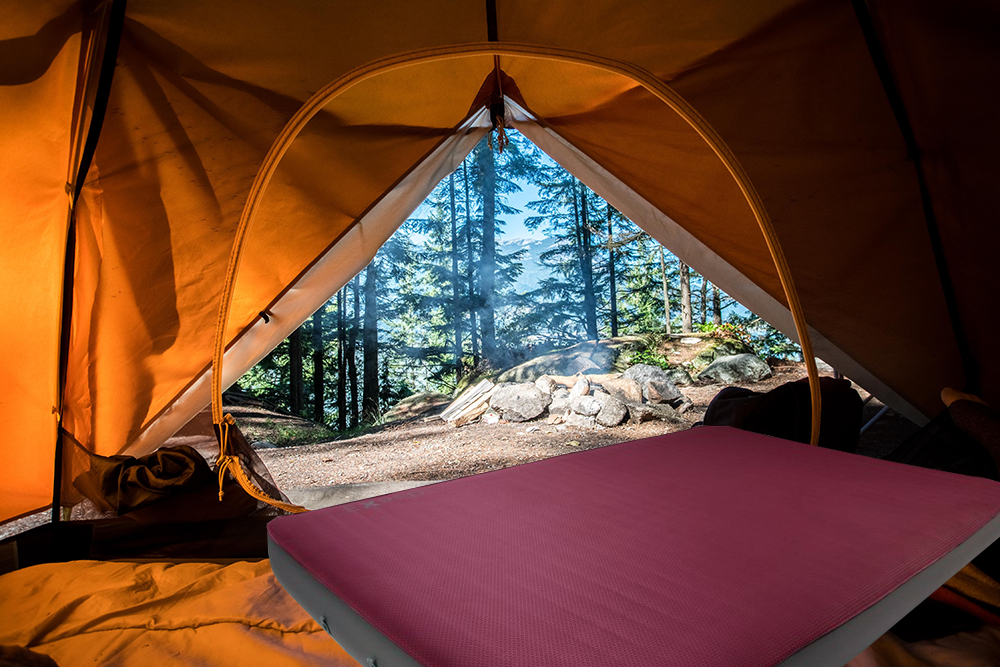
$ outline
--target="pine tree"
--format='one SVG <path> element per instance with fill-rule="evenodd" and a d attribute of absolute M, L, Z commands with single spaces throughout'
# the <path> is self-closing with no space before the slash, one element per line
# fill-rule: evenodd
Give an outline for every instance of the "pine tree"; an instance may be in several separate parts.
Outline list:
<path fill-rule="evenodd" d="M 303 380 L 302 331 L 301 327 L 294 330 L 288 339 L 289 359 L 289 404 L 291 412 L 297 415 L 301 415 L 303 410 Z"/>
<path fill-rule="evenodd" d="M 351 325 L 348 330 L 347 351 L 348 379 L 350 387 L 350 414 L 351 428 L 357 428 L 359 424 L 359 394 L 357 366 L 356 360 L 357 350 L 357 339 L 359 328 L 360 306 L 360 278 L 357 274 L 351 282 L 353 298 L 353 311 Z"/>
<path fill-rule="evenodd" d="M 337 295 L 337 422 L 339 432 L 347 431 L 347 384 L 346 380 L 347 370 L 346 347 L 345 306 L 345 288 L 341 288 Z"/>
<path fill-rule="evenodd" d="M 379 399 L 380 392 L 379 387 L 378 333 L 377 288 L 377 263 L 374 259 L 367 267 L 364 294 L 364 313 L 362 343 L 363 371 L 362 421 L 366 423 L 374 423 L 381 414 Z"/>
<path fill-rule="evenodd" d="M 680 288 L 681 310 L 681 329 L 682 333 L 691 333 L 693 329 L 690 281 L 690 271 L 688 265 L 680 261 Z"/>
<path fill-rule="evenodd" d="M 461 298 L 461 276 L 459 270 L 458 232 L 455 187 L 455 175 L 453 171 L 449 176 L 449 188 L 451 235 L 451 251 L 452 271 L 450 277 L 452 289 L 452 301 L 451 308 L 452 324 L 454 331 L 454 363 L 456 385 L 461 378 L 463 371 L 462 319 Z"/>
<path fill-rule="evenodd" d="M 312 319 L 313 373 L 313 420 L 319 423 L 325 423 L 324 368 L 323 306 L 314 313 Z"/>
<path fill-rule="evenodd" d="M 578 250 L 580 269 L 583 280 L 583 301 L 587 338 L 594 341 L 599 338 L 597 330 L 596 299 L 594 287 L 594 274 L 591 229 L 589 222 L 589 205 L 588 190 L 581 181 L 579 185 L 579 214 L 577 218 Z"/>

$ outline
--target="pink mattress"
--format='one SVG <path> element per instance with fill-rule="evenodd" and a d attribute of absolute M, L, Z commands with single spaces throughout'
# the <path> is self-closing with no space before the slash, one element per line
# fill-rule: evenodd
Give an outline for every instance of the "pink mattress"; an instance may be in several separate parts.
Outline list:
<path fill-rule="evenodd" d="M 743 667 L 824 663 L 842 665 L 1000 535 L 1000 484 L 821 449 L 728 428 L 704 428 L 582 452 L 276 520 L 269 525 L 272 566 L 282 584 L 362 665 L 446 667 L 664 666 Z"/>

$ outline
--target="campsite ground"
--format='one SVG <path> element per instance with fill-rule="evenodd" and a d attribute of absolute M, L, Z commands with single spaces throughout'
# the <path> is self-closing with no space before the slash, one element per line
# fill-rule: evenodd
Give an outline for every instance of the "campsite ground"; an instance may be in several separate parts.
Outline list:
<path fill-rule="evenodd" d="M 419 417 L 373 427 L 353 437 L 324 441 L 324 435 L 336 435 L 314 422 L 253 405 L 230 405 L 229 410 L 252 441 L 280 436 L 293 443 L 283 447 L 256 450 L 280 488 L 287 491 L 339 487 L 338 503 L 348 499 L 350 491 L 373 495 L 396 490 L 384 484 L 362 489 L 349 489 L 348 485 L 394 482 L 419 482 L 449 479 L 525 463 L 576 451 L 688 429 L 703 417 L 709 403 L 723 387 L 718 384 L 680 388 L 694 402 L 682 425 L 656 421 L 610 428 L 592 429 L 547 426 L 544 422 L 473 424 L 454 429 L 439 421 L 425 422 Z M 911 422 L 891 410 L 860 438 L 859 454 L 881 457 L 919 429 Z M 763 393 L 781 384 L 806 377 L 802 363 L 789 363 L 774 367 L 772 377 L 745 387 Z M 46 510 L 0 526 L 0 539 L 48 521 L 50 512 Z M 865 422 L 884 406 L 875 398 L 864 407 Z M 856 386 L 864 399 L 869 393 Z"/>
<path fill-rule="evenodd" d="M 506 467 L 584 449 L 589 449 L 689 428 L 702 418 L 709 403 L 723 386 L 717 385 L 681 388 L 695 405 L 685 415 L 683 425 L 657 421 L 611 428 L 590 429 L 546 425 L 543 421 L 522 423 L 476 424 L 453 428 L 440 421 L 425 422 L 420 418 L 383 425 L 351 438 L 320 443 L 257 450 L 280 488 L 289 489 L 390 481 L 420 481 L 448 479 Z M 882 456 L 918 429 L 911 422 L 891 411 L 862 437 L 859 453 L 874 456 Z M 761 393 L 806 376 L 803 364 L 788 363 L 774 368 L 772 377 L 746 387 Z M 256 408 L 234 408 L 232 412 L 243 428 L 251 434 L 268 420 L 288 418 Z M 883 406 L 876 398 L 865 406 L 866 421 Z M 869 393 L 858 387 L 861 397 L 866 398 Z"/>

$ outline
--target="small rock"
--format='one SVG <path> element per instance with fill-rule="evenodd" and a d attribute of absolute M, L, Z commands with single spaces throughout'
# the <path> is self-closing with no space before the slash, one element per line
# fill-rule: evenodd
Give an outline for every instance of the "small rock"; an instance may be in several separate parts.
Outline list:
<path fill-rule="evenodd" d="M 585 377 L 581 377 L 574 385 L 570 393 L 571 396 L 587 396 L 590 392 L 590 381 Z"/>
<path fill-rule="evenodd" d="M 597 426 L 596 417 L 583 415 L 571 411 L 567 414 L 565 423 L 570 426 L 573 426 L 587 428 L 596 428 Z"/>
<path fill-rule="evenodd" d="M 539 426 L 530 426 L 525 429 L 525 433 L 530 433 L 541 430 Z"/>
<path fill-rule="evenodd" d="M 694 405 L 692 400 L 685 395 L 679 405 L 672 406 L 679 415 L 684 413 L 688 411 Z"/>
<path fill-rule="evenodd" d="M 579 441 L 572 440 L 565 443 L 568 445 L 566 446 L 575 447 L 581 446 Z"/>
<path fill-rule="evenodd" d="M 549 411 L 550 415 L 557 415 L 561 416 L 570 410 L 570 404 L 571 396 L 570 391 L 564 388 L 558 388 L 552 395 L 551 402 L 549 406 Z"/>
<path fill-rule="evenodd" d="M 601 403 L 592 396 L 572 396 L 570 402 L 570 408 L 572 412 L 581 415 L 591 417 L 597 415 L 601 409 Z"/>
<path fill-rule="evenodd" d="M 490 407 L 501 413 L 503 419 L 515 422 L 521 422 L 530 420 L 542 414 L 552 401 L 552 397 L 542 392 L 533 384 L 512 384 L 498 384 L 491 397 L 489 403 Z"/>
<path fill-rule="evenodd" d="M 501 417 L 499 413 L 491 409 L 486 412 L 481 418 L 481 421 L 486 424 L 493 425 L 499 423 Z"/>
<path fill-rule="evenodd" d="M 686 337 L 680 339 L 680 343 L 687 345 L 696 345 L 701 343 L 703 339 L 692 337 Z"/>
<path fill-rule="evenodd" d="M 620 377 L 606 380 L 602 383 L 602 387 L 612 396 L 623 403 L 641 403 L 643 399 L 643 394 L 642 389 L 638 382 L 629 378 L 624 378 Z"/>
<path fill-rule="evenodd" d="M 544 393 L 552 395 L 556 388 L 556 382 L 548 375 L 542 375 L 534 383 L 537 388 Z"/>
<path fill-rule="evenodd" d="M 567 427 L 564 425 L 557 425 L 556 428 L 557 431 L 565 431 Z"/>
<path fill-rule="evenodd" d="M 652 408 L 646 404 L 635 404 L 631 403 L 626 405 L 629 414 L 629 418 L 632 423 L 637 424 L 654 419 L 655 417 Z"/>
<path fill-rule="evenodd" d="M 664 381 L 650 380 L 645 385 L 643 393 L 647 401 L 651 403 L 672 403 L 684 397 L 674 384 L 670 380 Z"/>
<path fill-rule="evenodd" d="M 611 395 L 602 391 L 595 391 L 593 397 L 600 405 L 600 409 L 596 416 L 597 423 L 603 426 L 612 427 L 619 425 L 626 417 L 628 413 L 626 405 Z"/>
<path fill-rule="evenodd" d="M 564 416 L 561 414 L 550 414 L 548 418 L 546 419 L 546 423 L 550 425 L 554 425 L 561 424 L 564 420 Z"/>
<path fill-rule="evenodd" d="M 704 370 L 698 376 L 698 381 L 720 384 L 741 384 L 757 382 L 771 376 L 770 366 L 754 354 L 737 354 L 739 355 L 726 356 L 717 358 Z"/>
<path fill-rule="evenodd" d="M 252 443 L 252 447 L 255 449 L 261 449 L 278 448 L 275 444 L 269 441 L 263 440 Z"/>

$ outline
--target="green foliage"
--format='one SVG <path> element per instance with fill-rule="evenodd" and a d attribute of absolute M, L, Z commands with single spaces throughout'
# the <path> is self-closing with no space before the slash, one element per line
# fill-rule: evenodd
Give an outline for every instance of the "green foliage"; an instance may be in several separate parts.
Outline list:
<path fill-rule="evenodd" d="M 659 367 L 665 370 L 667 370 L 675 366 L 663 355 L 653 349 L 648 348 L 633 354 L 630 360 L 630 364 L 645 364 Z"/>
<path fill-rule="evenodd" d="M 763 358 L 793 359 L 802 360 L 801 348 L 779 331 L 761 318 L 755 315 L 741 316 L 737 314 L 732 314 L 729 321 L 712 330 L 712 337 L 735 339 L 745 344 L 753 350 L 755 354 Z"/>

